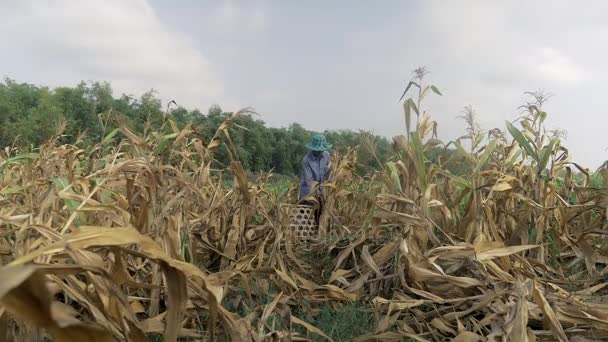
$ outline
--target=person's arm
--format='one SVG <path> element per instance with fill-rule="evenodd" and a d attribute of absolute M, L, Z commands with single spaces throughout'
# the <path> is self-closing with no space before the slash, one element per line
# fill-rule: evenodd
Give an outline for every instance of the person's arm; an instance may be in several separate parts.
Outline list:
<path fill-rule="evenodd" d="M 325 174 L 323 177 L 325 182 L 330 181 L 331 169 L 331 164 L 330 166 L 331 160 L 331 155 L 328 153 L 330 152 L 325 152 L 324 160 L 325 166 Z"/>
<path fill-rule="evenodd" d="M 309 195 L 311 191 L 312 181 L 312 175 L 310 167 L 306 158 L 304 158 L 302 163 L 302 167 L 300 184 L 300 188 L 299 199 L 301 200 Z"/>

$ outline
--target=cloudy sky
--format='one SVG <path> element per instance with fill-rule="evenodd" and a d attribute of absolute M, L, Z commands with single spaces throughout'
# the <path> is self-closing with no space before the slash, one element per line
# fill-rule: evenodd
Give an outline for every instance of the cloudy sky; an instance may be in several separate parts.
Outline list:
<path fill-rule="evenodd" d="M 80 80 L 108 80 L 117 92 L 139 95 L 150 88 L 156 89 L 164 99 L 173 99 L 183 106 L 204 110 L 216 102 L 228 111 L 251 105 L 269 125 L 283 126 L 296 121 L 313 130 L 332 128 L 368 129 L 387 136 L 403 133 L 404 126 L 401 108 L 397 101 L 414 68 L 425 65 L 431 72 L 427 79 L 440 88 L 445 96 L 429 98 L 425 107 L 439 123 L 439 134 L 446 140 L 462 135 L 463 123 L 456 118 L 464 106 L 473 105 L 483 128 L 504 127 L 504 121 L 518 117 L 518 108 L 526 99 L 524 92 L 542 88 L 555 94 L 546 106 L 551 127 L 568 130 L 567 142 L 576 161 L 595 167 L 608 158 L 608 119 L 604 99 L 608 83 L 608 2 L 604 1 L 396 1 L 286 1 L 58 0 L 2 0 L 0 4 L 0 40 L 3 44 L 0 60 L 0 74 L 18 81 L 52 86 L 77 84 Z"/>

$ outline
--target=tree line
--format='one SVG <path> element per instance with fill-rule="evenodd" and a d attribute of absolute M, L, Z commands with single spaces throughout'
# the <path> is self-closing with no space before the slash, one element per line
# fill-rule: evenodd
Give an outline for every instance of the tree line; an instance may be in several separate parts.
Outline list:
<path fill-rule="evenodd" d="M 190 124 L 203 141 L 209 141 L 225 118 L 231 114 L 214 105 L 205 114 L 198 110 L 179 107 L 167 111 L 156 92 L 151 90 L 138 97 L 126 94 L 116 97 L 109 82 L 82 82 L 74 87 L 61 87 L 51 88 L 5 79 L 0 85 L 0 146 L 14 145 L 32 150 L 57 135 L 57 125 L 64 124 L 62 140 L 66 143 L 75 143 L 77 139 L 93 145 L 104 138 L 104 114 L 111 111 L 121 113 L 131 128 L 141 134 L 146 130 L 160 129 L 165 112 L 180 128 Z M 239 157 L 245 168 L 253 172 L 271 171 L 285 175 L 297 175 L 300 171 L 302 158 L 306 152 L 305 144 L 313 133 L 296 122 L 286 127 L 269 127 L 255 115 L 245 113 L 234 120 L 235 125 L 230 128 L 230 135 L 238 149 Z M 365 131 L 344 130 L 323 131 L 338 152 L 358 145 L 358 171 L 363 173 L 380 168 L 390 155 L 391 147 L 387 139 Z M 220 149 L 215 156 L 219 165 L 228 165 L 229 159 L 226 149 Z"/>

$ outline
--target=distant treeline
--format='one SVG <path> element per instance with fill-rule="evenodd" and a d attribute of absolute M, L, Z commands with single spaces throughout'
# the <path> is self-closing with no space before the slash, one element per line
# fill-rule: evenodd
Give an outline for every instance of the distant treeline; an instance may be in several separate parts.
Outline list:
<path fill-rule="evenodd" d="M 124 116 L 131 128 L 141 134 L 147 129 L 154 130 L 161 126 L 166 108 L 152 90 L 137 98 L 130 95 L 114 96 L 110 84 L 106 82 L 81 83 L 74 87 L 60 87 L 52 89 L 6 79 L 0 85 L 0 146 L 16 145 L 27 148 L 34 148 L 47 141 L 55 135 L 60 122 L 65 122 L 64 143 L 74 143 L 79 137 L 86 143 L 94 144 L 103 140 L 104 128 L 103 113 L 114 112 Z M 230 133 L 245 168 L 253 172 L 273 170 L 276 174 L 293 175 L 300 173 L 301 161 L 306 151 L 304 146 L 312 132 L 295 123 L 283 128 L 269 127 L 255 115 L 244 115 L 235 120 L 236 125 L 231 128 Z M 359 171 L 363 173 L 380 167 L 390 155 L 391 147 L 388 139 L 365 132 L 357 132 L 350 130 L 324 131 L 329 140 L 339 152 L 360 145 L 358 152 Z M 232 113 L 224 113 L 219 106 L 212 106 L 205 114 L 196 109 L 192 110 L 173 106 L 168 112 L 169 117 L 182 127 L 190 123 L 204 141 L 209 141 L 223 120 Z M 229 158 L 225 149 L 220 149 L 216 156 L 219 164 L 228 165 Z"/>

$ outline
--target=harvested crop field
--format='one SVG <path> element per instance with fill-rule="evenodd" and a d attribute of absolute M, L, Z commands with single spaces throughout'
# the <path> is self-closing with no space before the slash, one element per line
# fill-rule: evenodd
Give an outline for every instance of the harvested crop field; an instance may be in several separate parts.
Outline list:
<path fill-rule="evenodd" d="M 449 144 L 436 139 L 437 126 L 421 108 L 419 99 L 406 99 L 404 104 L 408 133 L 393 139 L 393 155 L 377 172 L 361 176 L 356 171 L 356 151 L 333 155 L 331 181 L 323 189 L 327 208 L 319 218 L 319 235 L 306 241 L 293 234 L 285 204 L 296 203 L 297 183 L 286 192 L 269 191 L 272 174 L 252 180 L 242 165 L 228 130 L 238 113 L 223 123 L 212 140 L 202 141 L 189 126 L 180 128 L 167 117 L 161 130 L 138 135 L 115 113 L 111 116 L 115 128 L 98 145 L 65 145 L 56 138 L 28 154 L 7 146 L 0 154 L 0 299 L 0 338 L 9 341 L 114 341 L 280 341 L 295 340 L 420 341 L 596 341 L 608 339 L 608 188 L 608 168 L 591 171 L 573 162 L 558 136 L 545 131 L 541 97 L 537 93 L 524 118 L 501 129 L 482 133 L 470 112 L 465 117 L 468 127 L 465 137 Z M 214 152 L 222 146 L 230 151 L 231 163 L 224 170 L 213 167 Z M 452 149 L 448 159 L 429 157 L 436 149 Z M 449 170 L 448 165 L 465 165 L 467 171 L 457 175 Z M 420 93 L 440 92 L 436 87 L 425 87 Z M 374 150 L 372 139 L 363 148 Z M 233 180 L 228 187 L 223 180 L 227 177 Z"/>

